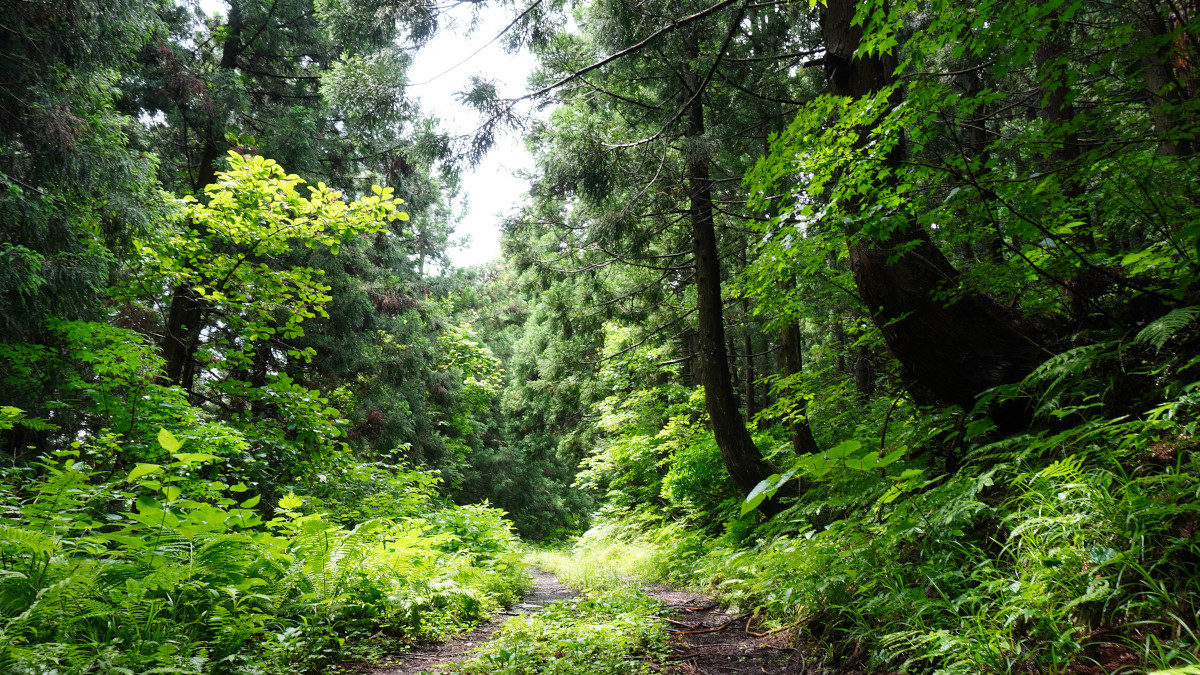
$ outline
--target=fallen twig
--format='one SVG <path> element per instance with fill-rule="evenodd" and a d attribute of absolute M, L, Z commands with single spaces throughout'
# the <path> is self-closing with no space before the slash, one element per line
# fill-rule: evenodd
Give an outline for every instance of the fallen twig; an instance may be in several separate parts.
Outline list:
<path fill-rule="evenodd" d="M 797 627 L 806 621 L 807 617 L 794 623 L 787 625 L 761 633 L 755 633 L 748 630 L 749 625 L 748 623 L 746 633 L 751 636 L 758 638 L 765 637 L 788 629 Z"/>
<path fill-rule="evenodd" d="M 747 621 L 744 630 L 746 634 L 751 635 L 750 627 L 753 623 L 758 617 L 756 610 L 753 614 Z"/>

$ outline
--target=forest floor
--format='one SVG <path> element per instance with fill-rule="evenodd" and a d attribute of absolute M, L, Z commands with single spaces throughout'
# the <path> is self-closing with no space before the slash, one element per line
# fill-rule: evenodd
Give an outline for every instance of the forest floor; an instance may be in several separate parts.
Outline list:
<path fill-rule="evenodd" d="M 654 669 L 668 675 L 726 675 L 730 674 L 813 675 L 831 672 L 810 662 L 795 644 L 795 628 L 772 632 L 755 628 L 753 615 L 731 614 L 720 609 L 715 598 L 663 586 L 647 586 L 642 590 L 664 606 L 660 616 L 668 625 L 670 657 Z M 475 647 L 490 640 L 494 632 L 513 616 L 539 611 L 548 604 L 579 595 L 562 583 L 552 574 L 530 567 L 533 584 L 521 603 L 510 610 L 496 615 L 472 632 L 443 643 L 415 645 L 410 651 L 393 655 L 373 666 L 358 670 L 365 675 L 414 675 L 439 672 L 439 667 L 470 658 Z M 838 670 L 839 675 L 851 675 L 852 671 Z"/>

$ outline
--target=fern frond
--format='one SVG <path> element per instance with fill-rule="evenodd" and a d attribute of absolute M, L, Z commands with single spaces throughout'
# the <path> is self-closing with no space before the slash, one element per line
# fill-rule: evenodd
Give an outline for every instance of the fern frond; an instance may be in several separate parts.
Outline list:
<path fill-rule="evenodd" d="M 1072 455 L 1066 457 L 1051 464 L 1042 470 L 1037 474 L 1039 477 L 1053 479 L 1064 479 L 1070 482 L 1075 482 L 1081 480 L 1083 476 L 1083 459 L 1081 455 Z"/>
<path fill-rule="evenodd" d="M 29 529 L 10 526 L 0 525 L 0 551 L 12 547 L 22 550 L 37 556 L 42 556 L 57 551 L 60 546 L 58 537 Z"/>
<path fill-rule="evenodd" d="M 1080 346 L 1056 355 L 1048 359 L 1035 368 L 1025 379 L 1026 385 L 1043 386 L 1052 389 L 1067 379 L 1077 376 L 1087 371 L 1094 363 L 1097 357 L 1104 351 L 1116 345 L 1112 340 L 1088 345 Z"/>
<path fill-rule="evenodd" d="M 1094 367 L 1097 362 L 1112 355 L 1114 350 L 1119 344 L 1115 341 L 1106 341 L 1074 348 L 1049 358 L 1030 373 L 1023 382 L 1023 387 L 1040 390 L 1038 415 L 1061 407 L 1062 400 L 1066 395 L 1068 386 L 1079 381 L 1081 376 Z"/>
<path fill-rule="evenodd" d="M 24 612 L 13 619 L 12 624 L 30 623 L 48 625 L 57 625 L 78 614 L 85 601 L 95 595 L 97 589 L 98 573 L 96 566 L 84 564 L 78 567 L 69 575 L 39 590 L 34 600 Z"/>
<path fill-rule="evenodd" d="M 1168 340 L 1177 333 L 1191 324 L 1200 316 L 1200 304 L 1173 310 L 1160 318 L 1152 322 L 1140 331 L 1134 339 L 1134 343 L 1147 343 L 1154 346 L 1156 350 L 1161 350 Z"/>

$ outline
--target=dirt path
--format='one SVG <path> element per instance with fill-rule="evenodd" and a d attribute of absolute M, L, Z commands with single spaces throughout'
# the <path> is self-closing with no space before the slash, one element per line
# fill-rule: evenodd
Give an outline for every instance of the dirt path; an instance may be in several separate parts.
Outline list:
<path fill-rule="evenodd" d="M 534 612 L 553 602 L 578 595 L 559 581 L 555 576 L 530 566 L 527 570 L 532 578 L 533 585 L 521 602 L 510 610 L 493 616 L 489 622 L 482 625 L 472 632 L 443 643 L 419 643 L 408 652 L 394 655 L 379 664 L 362 671 L 371 675 L 415 675 L 419 673 L 433 672 L 438 665 L 458 662 L 467 659 L 475 646 L 491 639 L 491 635 L 513 616 Z"/>
<path fill-rule="evenodd" d="M 670 657 L 665 672 L 674 675 L 725 675 L 729 674 L 782 675 L 814 675 L 831 672 L 820 667 L 796 647 L 796 632 L 794 628 L 772 632 L 754 625 L 754 616 L 747 614 L 730 614 L 720 609 L 714 598 L 660 586 L 644 588 L 650 596 L 663 603 L 665 610 L 662 616 L 670 622 Z M 851 675 L 852 671 L 838 670 L 840 675 Z"/>
<path fill-rule="evenodd" d="M 781 675 L 817 675 L 827 672 L 795 649 L 795 629 L 766 634 L 766 629 L 754 627 L 752 616 L 730 614 L 720 609 L 714 598 L 662 586 L 649 586 L 642 590 L 663 604 L 664 610 L 660 615 L 669 622 L 671 655 L 660 671 L 671 675 L 726 675 L 730 674 Z M 521 603 L 509 611 L 498 614 L 471 633 L 440 644 L 418 644 L 408 652 L 394 655 L 374 666 L 359 671 L 371 675 L 412 675 L 434 672 L 439 665 L 462 661 L 469 657 L 474 647 L 491 639 L 492 634 L 513 616 L 534 612 L 551 603 L 579 595 L 559 581 L 554 575 L 529 567 L 533 585 Z M 850 675 L 849 671 L 842 670 L 840 675 Z"/>

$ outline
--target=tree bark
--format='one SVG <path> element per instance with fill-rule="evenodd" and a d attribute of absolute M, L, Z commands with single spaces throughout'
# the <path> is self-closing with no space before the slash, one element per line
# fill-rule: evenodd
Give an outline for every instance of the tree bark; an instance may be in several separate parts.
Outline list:
<path fill-rule="evenodd" d="M 794 400 L 789 422 L 791 440 L 796 456 L 820 452 L 807 419 L 807 399 L 801 396 Z M 803 357 L 801 336 L 798 323 L 790 320 L 782 329 L 781 338 L 782 364 L 785 375 L 795 375 L 803 372 Z"/>
<path fill-rule="evenodd" d="M 697 346 L 706 405 L 716 442 L 724 464 L 733 481 L 742 492 L 748 493 L 761 481 L 773 473 L 754 443 L 740 415 L 738 400 L 734 391 L 726 348 L 721 287 L 721 270 L 712 203 L 712 183 L 707 155 L 700 142 L 705 133 L 702 97 L 697 95 L 700 83 L 692 65 L 699 52 L 693 28 L 689 28 L 684 35 L 683 94 L 690 103 L 685 113 L 685 136 L 687 140 L 687 185 L 689 201 L 689 217 L 692 231 L 698 323 Z M 759 509 L 770 516 L 779 511 L 777 502 L 767 499 Z"/>
<path fill-rule="evenodd" d="M 1131 0 L 1131 11 L 1135 15 L 1140 46 L 1142 50 L 1141 61 L 1144 86 L 1148 96 L 1148 103 L 1159 141 L 1159 154 L 1166 156 L 1186 156 L 1194 153 L 1194 146 L 1189 134 L 1182 132 L 1183 124 L 1176 111 L 1183 104 L 1185 97 L 1185 86 L 1176 76 L 1172 62 L 1177 55 L 1173 47 L 1167 22 L 1161 13 L 1162 4 L 1153 0 Z"/>
<path fill-rule="evenodd" d="M 202 304 L 203 300 L 191 287 L 176 284 L 173 291 L 161 348 L 165 364 L 162 383 L 166 385 L 179 385 L 189 392 L 194 382 L 195 369 L 193 356 L 198 342 L 203 312 Z"/>
<path fill-rule="evenodd" d="M 1076 203 L 1084 193 L 1084 187 L 1078 177 L 1077 164 L 1082 152 L 1076 115 L 1067 78 L 1067 71 L 1062 62 L 1070 44 L 1068 28 L 1063 26 L 1056 10 L 1047 19 L 1047 36 L 1034 52 L 1039 86 L 1044 103 L 1040 114 L 1045 122 L 1048 140 L 1053 144 L 1049 157 L 1050 170 L 1058 174 L 1063 196 Z M 1076 245 L 1089 252 L 1097 250 L 1091 224 L 1087 223 L 1084 227 L 1077 229 L 1071 238 Z M 1090 220 L 1090 214 L 1083 208 L 1076 215 L 1085 223 Z M 1080 305 L 1074 313 L 1078 316 L 1079 310 L 1087 311 Z"/>
<path fill-rule="evenodd" d="M 995 386 L 1019 381 L 1047 355 L 1035 342 L 1017 330 L 1014 319 L 999 305 L 988 298 L 969 293 L 950 303 L 934 298 L 934 291 L 942 287 L 956 288 L 957 272 L 924 230 L 915 223 L 894 230 L 883 240 L 863 236 L 857 227 L 850 232 L 849 255 L 854 280 L 873 320 L 880 329 L 889 348 L 918 384 L 926 386 L 943 400 L 971 409 L 980 393 Z M 826 49 L 824 64 L 831 94 L 854 97 L 871 96 L 890 83 L 896 60 L 890 55 L 854 56 L 863 35 L 861 27 L 852 25 L 855 8 L 854 0 L 829 0 L 821 20 Z M 999 427 L 1013 429 L 1027 426 L 1030 420 L 1023 405 L 992 412 Z M 899 169 L 905 151 L 902 142 L 886 161 Z"/>
<path fill-rule="evenodd" d="M 189 392 L 193 389 L 196 367 L 194 356 L 199 343 L 206 303 L 192 287 L 177 285 L 173 289 L 161 347 L 165 364 L 163 382 L 169 385 L 178 385 Z M 204 141 L 192 188 L 198 199 L 202 198 L 204 188 L 216 180 L 216 164 L 220 154 L 220 144 L 224 137 L 224 128 L 213 105 L 211 107 L 203 133 Z M 240 2 L 231 2 L 229 16 L 229 38 L 224 42 L 219 69 L 233 69 L 237 67 L 236 58 L 243 48 L 241 36 L 244 25 Z"/>
<path fill-rule="evenodd" d="M 755 377 L 753 349 L 753 336 L 748 318 L 749 314 L 749 299 L 743 298 L 742 302 L 743 316 L 743 343 L 742 347 L 745 355 L 745 364 L 743 381 L 745 405 L 745 421 L 747 425 L 751 423 L 757 411 L 755 395 Z"/>

